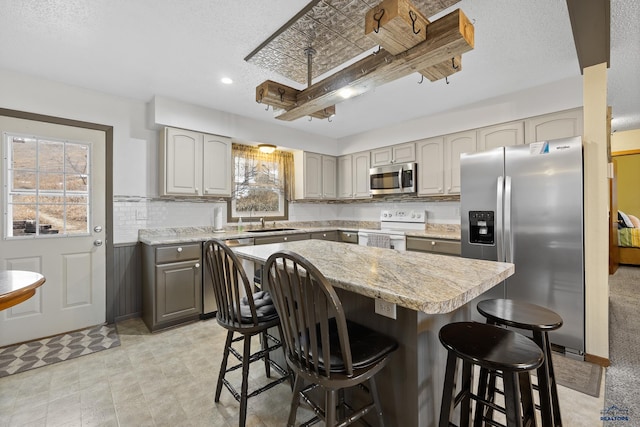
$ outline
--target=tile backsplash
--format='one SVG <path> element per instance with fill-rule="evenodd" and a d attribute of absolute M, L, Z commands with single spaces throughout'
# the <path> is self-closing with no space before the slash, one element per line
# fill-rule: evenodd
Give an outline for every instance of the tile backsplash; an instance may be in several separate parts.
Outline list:
<path fill-rule="evenodd" d="M 211 202 L 146 199 L 122 196 L 114 198 L 114 244 L 137 242 L 139 229 L 154 228 L 166 228 L 192 226 L 213 226 L 215 208 L 223 208 L 223 227 L 226 223 L 226 203 L 222 201 Z M 360 221 L 378 221 L 381 209 L 401 209 L 427 211 L 427 224 L 460 225 L 460 203 L 455 201 L 439 202 L 398 202 L 328 203 L 310 203 L 298 202 L 289 204 L 289 221 L 303 222 L 308 221 L 330 221 L 337 220 Z"/>

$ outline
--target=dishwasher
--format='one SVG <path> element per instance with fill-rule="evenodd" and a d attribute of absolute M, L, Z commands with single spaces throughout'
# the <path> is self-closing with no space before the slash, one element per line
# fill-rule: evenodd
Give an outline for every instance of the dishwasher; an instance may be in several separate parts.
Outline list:
<path fill-rule="evenodd" d="M 202 288 L 203 296 L 203 308 L 201 316 L 201 319 L 207 319 L 215 316 L 217 310 L 217 306 L 212 283 L 208 268 L 205 265 L 203 276 L 203 284 Z M 254 240 L 253 236 L 248 238 L 229 239 L 224 241 L 226 245 L 232 248 L 242 246 L 250 246 L 254 245 Z M 248 278 L 252 278 L 254 274 L 254 263 L 247 260 L 242 260 L 242 264 Z"/>

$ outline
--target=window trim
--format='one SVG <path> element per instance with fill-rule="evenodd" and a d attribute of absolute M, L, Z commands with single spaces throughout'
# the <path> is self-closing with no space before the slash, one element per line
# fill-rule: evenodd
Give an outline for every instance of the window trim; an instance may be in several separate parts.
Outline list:
<path fill-rule="evenodd" d="M 269 215 L 269 213 L 264 211 L 253 211 L 246 214 L 239 215 L 235 208 L 236 200 L 234 196 L 227 199 L 227 223 L 237 223 L 241 217 L 244 222 L 259 222 L 261 219 L 265 221 L 275 221 L 288 220 L 289 214 L 289 178 L 287 173 L 287 169 L 293 166 L 286 166 L 282 159 L 277 157 L 278 155 L 289 154 L 278 150 L 273 153 L 273 159 L 269 159 L 272 155 L 258 153 L 257 147 L 234 143 L 232 147 L 232 194 L 236 191 L 235 170 L 237 155 L 242 156 L 242 152 L 252 152 L 254 149 L 256 154 L 254 157 L 259 157 L 279 165 L 279 174 L 281 174 L 283 182 L 279 197 L 282 208 L 276 215 Z M 251 155 L 243 157 L 251 157 Z"/>
<path fill-rule="evenodd" d="M 91 143 L 84 141 L 76 141 L 5 131 L 0 142 L 2 146 L 0 151 L 4 153 L 0 167 L 4 179 L 6 183 L 3 190 L 2 204 L 3 218 L 3 230 L 1 238 L 5 240 L 46 239 L 62 238 L 85 237 L 91 234 L 92 208 L 91 188 L 92 172 L 92 154 L 93 148 Z M 14 170 L 11 164 L 13 155 L 10 138 L 22 138 L 35 139 L 37 145 L 36 160 L 40 155 L 39 141 L 45 141 L 65 144 L 75 144 L 85 146 L 87 151 L 87 169 L 84 174 L 87 179 L 87 191 L 83 193 L 72 190 L 67 191 L 66 186 L 60 190 L 40 190 L 39 186 L 31 190 L 14 190 L 12 181 Z M 49 234 L 40 231 L 39 215 L 36 215 L 34 234 L 17 235 L 13 234 L 14 218 L 12 206 L 23 204 L 12 202 L 12 193 L 18 195 L 34 195 L 37 201 L 33 203 L 37 207 L 47 203 L 41 203 L 38 199 L 39 195 L 59 197 L 63 198 L 76 195 L 87 197 L 86 210 L 86 231 L 69 233 L 67 229 L 67 202 L 62 203 L 64 207 L 62 220 L 64 225 L 62 232 Z M 36 168 L 35 172 L 37 181 L 41 171 Z M 63 176 L 67 176 L 65 164 L 62 172 Z"/>

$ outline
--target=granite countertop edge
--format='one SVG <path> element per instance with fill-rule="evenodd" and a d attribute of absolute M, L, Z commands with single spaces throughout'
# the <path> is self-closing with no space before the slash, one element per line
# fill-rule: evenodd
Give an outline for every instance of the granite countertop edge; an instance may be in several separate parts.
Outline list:
<path fill-rule="evenodd" d="M 240 231 L 233 230 L 215 231 L 209 227 L 186 227 L 182 229 L 164 229 L 140 230 L 138 241 L 148 245 L 158 245 L 173 244 L 194 243 L 203 242 L 214 238 L 224 240 L 234 239 L 266 237 L 291 234 L 308 233 L 339 230 L 340 231 L 358 233 L 358 227 L 330 226 L 321 226 L 319 227 L 291 227 L 291 230 L 287 230 L 252 232 L 248 230 Z M 425 238 L 442 239 L 456 241 L 460 241 L 460 234 L 456 232 L 438 231 L 426 230 L 424 231 L 410 231 L 406 232 L 406 236 Z"/>

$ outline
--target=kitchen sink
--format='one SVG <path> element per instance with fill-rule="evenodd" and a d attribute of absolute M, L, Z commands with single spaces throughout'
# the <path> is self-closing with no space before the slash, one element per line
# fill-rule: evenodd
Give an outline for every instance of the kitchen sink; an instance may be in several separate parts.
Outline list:
<path fill-rule="evenodd" d="M 266 228 L 262 229 L 254 229 L 246 230 L 247 232 L 254 233 L 273 232 L 281 231 L 285 231 L 296 230 L 293 228 Z"/>

